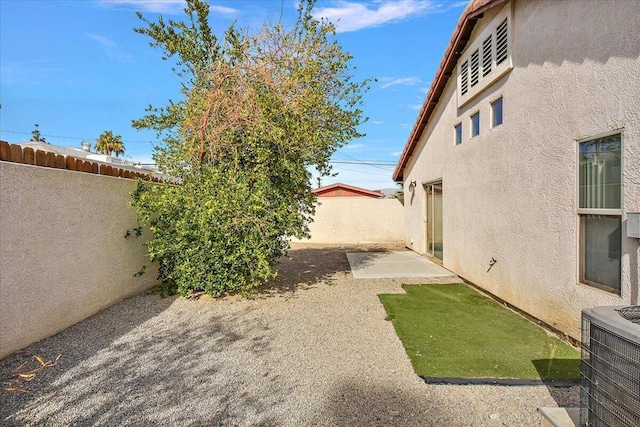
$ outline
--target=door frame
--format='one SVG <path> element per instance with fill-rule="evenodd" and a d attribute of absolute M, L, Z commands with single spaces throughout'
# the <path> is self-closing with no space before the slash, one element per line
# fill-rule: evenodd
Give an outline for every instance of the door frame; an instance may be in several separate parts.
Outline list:
<path fill-rule="evenodd" d="M 432 187 L 437 184 L 439 184 L 441 189 L 442 198 L 444 198 L 443 185 L 443 179 L 436 179 L 436 180 L 421 182 L 424 193 L 423 214 L 423 219 L 424 253 L 429 259 L 441 265 L 443 264 L 443 259 L 438 258 L 435 254 L 435 248 L 429 248 L 428 229 L 429 224 L 432 223 L 432 235 L 435 236 L 435 227 L 433 219 L 434 215 L 434 204 L 432 204 L 431 221 L 429 221 L 429 214 L 428 210 L 429 204 L 429 191 L 428 187 Z M 439 231 L 443 236 L 443 229 Z M 444 215 L 442 215 L 443 219 L 444 221 Z"/>

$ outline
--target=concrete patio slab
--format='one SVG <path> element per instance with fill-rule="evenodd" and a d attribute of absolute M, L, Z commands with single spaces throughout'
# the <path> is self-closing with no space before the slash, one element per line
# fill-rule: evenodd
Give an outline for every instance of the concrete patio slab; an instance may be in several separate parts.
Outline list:
<path fill-rule="evenodd" d="M 458 278 L 455 274 L 439 265 L 412 251 L 394 251 L 390 252 L 376 252 L 346 253 L 352 272 L 354 278 L 370 279 L 381 278 L 407 278 L 411 277 L 430 278 L 437 278 L 450 277 L 454 279 Z"/>

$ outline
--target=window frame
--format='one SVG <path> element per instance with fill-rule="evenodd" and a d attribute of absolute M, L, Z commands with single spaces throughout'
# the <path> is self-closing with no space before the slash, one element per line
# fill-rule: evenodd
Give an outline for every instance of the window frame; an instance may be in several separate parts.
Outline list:
<path fill-rule="evenodd" d="M 473 114 L 472 112 L 469 117 L 470 121 L 470 139 L 480 135 L 481 128 L 480 121 L 480 110 L 476 110 Z M 474 117 L 476 117 L 477 115 L 477 133 L 474 133 L 475 130 L 474 125 Z"/>
<path fill-rule="evenodd" d="M 490 101 L 491 115 L 491 127 L 492 129 L 499 126 L 503 125 L 504 121 L 504 114 L 503 107 L 504 105 L 503 100 L 503 96 L 500 96 L 492 101 L 491 103 Z M 495 107 L 499 102 L 500 104 L 500 122 L 496 124 L 495 120 L 496 116 L 495 111 Z"/>
<path fill-rule="evenodd" d="M 577 276 L 577 283 L 607 292 L 615 295 L 622 296 L 622 281 L 623 283 L 622 271 L 619 272 L 619 278 L 618 289 L 613 289 L 606 285 L 588 280 L 584 278 L 585 263 L 584 258 L 584 243 L 583 238 L 585 225 L 582 220 L 583 217 L 596 215 L 610 217 L 615 217 L 619 218 L 620 224 L 620 246 L 619 250 L 620 256 L 620 270 L 622 270 L 622 262 L 624 234 L 622 228 L 624 205 L 624 187 L 623 183 L 624 169 L 624 129 L 621 128 L 576 140 L 576 189 L 575 194 L 576 216 L 576 224 Z M 581 144 L 609 137 L 619 135 L 620 141 L 620 204 L 619 208 L 584 208 L 580 207 L 580 151 Z"/>
<path fill-rule="evenodd" d="M 462 126 L 462 122 L 460 122 L 455 125 L 454 126 L 454 143 L 456 146 L 462 144 L 463 138 Z"/>

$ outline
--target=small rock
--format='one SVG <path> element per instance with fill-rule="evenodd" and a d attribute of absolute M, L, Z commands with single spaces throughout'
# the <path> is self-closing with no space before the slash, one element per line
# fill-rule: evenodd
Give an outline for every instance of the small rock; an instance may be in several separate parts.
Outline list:
<path fill-rule="evenodd" d="M 389 415 L 395 417 L 400 415 L 400 412 L 395 410 L 391 410 L 389 413 Z"/>
<path fill-rule="evenodd" d="M 489 416 L 490 419 L 495 420 L 499 419 L 500 417 L 501 416 L 497 413 L 494 413 Z"/>

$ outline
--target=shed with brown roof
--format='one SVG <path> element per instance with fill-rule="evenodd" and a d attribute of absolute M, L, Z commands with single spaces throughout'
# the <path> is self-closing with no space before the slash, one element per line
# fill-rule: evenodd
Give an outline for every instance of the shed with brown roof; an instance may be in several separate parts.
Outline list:
<path fill-rule="evenodd" d="M 312 190 L 312 193 L 319 197 L 361 197 L 382 198 L 386 195 L 383 193 L 341 183 L 337 183 L 322 187 Z"/>

